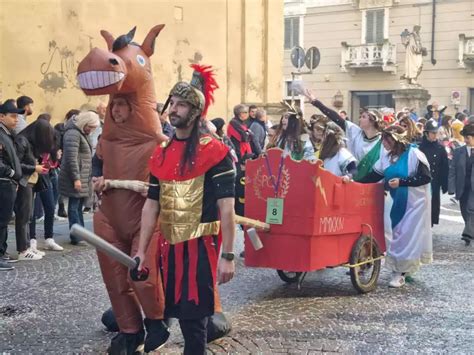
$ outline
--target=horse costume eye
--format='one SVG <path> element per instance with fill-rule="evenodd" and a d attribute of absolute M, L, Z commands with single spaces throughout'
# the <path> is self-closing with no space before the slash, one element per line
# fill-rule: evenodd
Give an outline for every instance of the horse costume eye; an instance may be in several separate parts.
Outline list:
<path fill-rule="evenodd" d="M 143 56 L 139 55 L 137 55 L 136 60 L 137 58 L 137 62 L 142 66 L 145 66 L 146 62 L 145 58 Z"/>

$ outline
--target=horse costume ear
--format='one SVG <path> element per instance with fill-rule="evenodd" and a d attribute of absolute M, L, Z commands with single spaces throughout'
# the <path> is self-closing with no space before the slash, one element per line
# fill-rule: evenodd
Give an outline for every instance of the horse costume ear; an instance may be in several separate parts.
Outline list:
<path fill-rule="evenodd" d="M 105 40 L 107 44 L 108 50 L 112 52 L 113 44 L 115 40 L 114 36 L 112 34 L 105 30 L 101 30 L 100 32 L 102 36 Z"/>
<path fill-rule="evenodd" d="M 141 46 L 142 49 L 149 58 L 154 52 L 154 50 L 155 40 L 158 35 L 165 26 L 164 24 L 160 24 L 155 26 L 151 29 L 146 37 L 143 42 Z"/>
<path fill-rule="evenodd" d="M 133 28 L 127 33 L 126 38 L 129 44 L 133 39 L 136 31 L 136 26 Z"/>

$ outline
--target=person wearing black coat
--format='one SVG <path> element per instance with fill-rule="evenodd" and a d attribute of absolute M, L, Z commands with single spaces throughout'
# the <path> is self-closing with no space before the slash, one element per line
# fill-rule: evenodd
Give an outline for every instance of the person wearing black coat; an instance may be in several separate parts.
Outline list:
<path fill-rule="evenodd" d="M 424 134 L 419 149 L 425 154 L 430 165 L 430 169 L 432 178 L 431 185 L 432 194 L 431 225 L 439 224 L 440 206 L 440 191 L 444 193 L 448 193 L 448 185 L 449 163 L 447 153 L 443 145 L 441 145 L 437 139 L 437 134 L 439 127 L 438 123 L 435 120 L 431 119 L 425 124 Z"/>
<path fill-rule="evenodd" d="M 0 271 L 5 271 L 15 269 L 7 262 L 11 261 L 7 252 L 8 224 L 12 216 L 18 182 L 21 177 L 21 168 L 14 144 L 14 129 L 18 122 L 18 114 L 24 113 L 24 110 L 17 109 L 14 99 L 10 99 L 5 101 L 4 105 L 0 105 Z"/>

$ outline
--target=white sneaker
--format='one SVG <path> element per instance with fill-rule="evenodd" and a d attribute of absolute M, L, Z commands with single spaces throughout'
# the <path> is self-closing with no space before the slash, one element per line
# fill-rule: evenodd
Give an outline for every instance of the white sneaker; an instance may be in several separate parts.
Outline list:
<path fill-rule="evenodd" d="M 65 249 L 59 245 L 55 242 L 53 238 L 47 238 L 45 241 L 45 249 L 49 250 L 58 251 L 62 251 Z"/>
<path fill-rule="evenodd" d="M 37 240 L 33 238 L 33 239 L 30 240 L 30 248 L 29 248 L 32 252 L 37 254 L 41 256 L 41 257 L 45 256 L 45 253 L 37 249 Z"/>
<path fill-rule="evenodd" d="M 405 277 L 400 273 L 394 273 L 390 282 L 389 283 L 389 287 L 395 288 L 399 288 L 405 285 Z"/>
<path fill-rule="evenodd" d="M 56 221 L 62 221 L 66 220 L 66 218 L 58 216 L 59 215 L 55 214 L 54 219 Z"/>
<path fill-rule="evenodd" d="M 21 261 L 33 261 L 42 259 L 42 256 L 34 252 L 30 249 L 28 249 L 24 251 L 19 253 L 18 256 L 18 260 Z"/>

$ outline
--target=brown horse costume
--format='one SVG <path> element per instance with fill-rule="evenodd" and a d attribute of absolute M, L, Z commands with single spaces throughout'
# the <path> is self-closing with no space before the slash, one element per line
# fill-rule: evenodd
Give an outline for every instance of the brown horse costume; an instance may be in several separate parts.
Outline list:
<path fill-rule="evenodd" d="M 160 122 L 156 109 L 156 101 L 149 57 L 153 54 L 155 39 L 165 25 L 158 25 L 152 28 L 141 45 L 132 43 L 135 28 L 126 35 L 122 35 L 116 39 L 107 31 L 100 31 L 107 43 L 108 51 L 94 47 L 78 66 L 78 81 L 86 95 L 111 95 L 102 134 L 97 154 L 103 161 L 103 179 L 132 180 L 147 181 L 149 177 L 147 163 L 156 146 L 167 138 L 162 134 Z M 148 319 L 162 319 L 164 306 L 163 301 L 163 291 L 160 276 L 154 264 L 157 244 L 154 240 L 147 256 L 150 272 L 148 280 L 144 282 L 134 282 L 129 279 L 127 268 L 102 253 L 97 252 L 103 277 L 121 333 L 137 333 L 143 329 L 142 309 Z M 146 198 L 139 193 L 124 189 L 112 189 L 104 192 L 100 209 L 94 216 L 94 232 L 129 255 L 134 256 L 138 247 L 141 213 Z M 116 95 L 125 98 L 131 107 L 131 115 L 124 123 L 116 124 L 111 116 L 110 104 Z"/>

